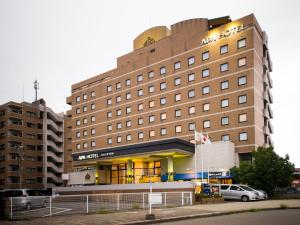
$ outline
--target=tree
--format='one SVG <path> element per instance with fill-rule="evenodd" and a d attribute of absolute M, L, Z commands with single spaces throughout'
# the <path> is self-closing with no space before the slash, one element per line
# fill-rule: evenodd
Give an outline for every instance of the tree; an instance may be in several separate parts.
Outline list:
<path fill-rule="evenodd" d="M 283 158 L 276 154 L 273 147 L 258 147 L 258 149 L 252 152 L 252 162 L 241 162 L 239 167 L 235 167 L 231 168 L 231 173 L 233 177 L 233 181 L 237 183 L 241 183 L 248 184 L 257 188 L 265 190 L 270 196 L 273 194 L 276 187 L 286 187 L 290 185 L 292 181 L 292 177 L 294 170 L 294 165 L 289 160 L 289 156 L 287 155 Z"/>

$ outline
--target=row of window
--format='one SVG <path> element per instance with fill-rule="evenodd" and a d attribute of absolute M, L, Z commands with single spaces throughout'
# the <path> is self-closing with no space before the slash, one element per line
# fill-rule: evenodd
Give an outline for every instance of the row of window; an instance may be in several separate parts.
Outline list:
<path fill-rule="evenodd" d="M 82 96 L 82 100 L 85 101 L 88 99 L 88 94 L 84 93 Z M 96 95 L 95 91 L 91 91 L 90 94 L 90 98 L 95 98 L 96 96 Z M 81 100 L 81 96 L 76 96 L 76 103 L 80 102 Z"/>
<path fill-rule="evenodd" d="M 248 133 L 246 132 L 242 132 L 240 133 L 239 134 L 239 141 L 247 141 L 248 139 Z M 226 134 L 221 136 L 221 140 L 224 141 L 230 141 L 230 138 L 228 134 Z M 160 131 L 160 135 L 163 136 L 167 135 L 167 128 L 161 128 Z M 144 139 L 145 132 L 138 132 L 138 139 L 140 140 Z M 148 134 L 148 137 L 151 138 L 155 137 L 155 132 L 154 130 L 150 130 Z M 181 125 L 177 125 L 176 127 L 175 125 L 175 132 L 177 133 L 181 133 Z M 128 142 L 132 141 L 132 136 L 131 134 L 127 134 L 126 137 L 126 142 Z M 122 136 L 117 136 L 116 139 L 116 143 L 122 143 Z M 107 138 L 107 144 L 111 145 L 113 143 L 113 139 L 111 138 Z M 95 142 L 94 140 L 90 142 L 90 147 L 96 147 L 96 140 Z M 88 142 L 84 142 L 82 145 L 83 149 L 87 149 L 88 147 Z M 76 149 L 79 150 L 81 149 L 81 144 L 79 143 L 77 144 L 76 145 Z M 194 143 L 194 139 L 191 139 L 190 142 Z"/>

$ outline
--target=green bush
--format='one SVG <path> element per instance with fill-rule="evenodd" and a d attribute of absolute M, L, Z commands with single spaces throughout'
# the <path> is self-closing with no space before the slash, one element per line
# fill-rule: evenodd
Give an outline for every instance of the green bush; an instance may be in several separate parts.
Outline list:
<path fill-rule="evenodd" d="M 288 205 L 284 204 L 280 204 L 280 209 L 288 209 Z"/>

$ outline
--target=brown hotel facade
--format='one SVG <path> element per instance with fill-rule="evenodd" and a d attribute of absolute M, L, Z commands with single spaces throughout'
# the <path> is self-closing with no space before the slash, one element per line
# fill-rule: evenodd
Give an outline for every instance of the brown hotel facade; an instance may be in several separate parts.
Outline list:
<path fill-rule="evenodd" d="M 247 160 L 251 158 L 250 152 L 260 145 L 273 145 L 270 136 L 273 130 L 270 120 L 272 116 L 270 105 L 272 101 L 270 90 L 272 83 L 269 72 L 273 69 L 269 54 L 267 35 L 260 27 L 253 14 L 234 21 L 227 17 L 212 19 L 192 19 L 173 24 L 170 29 L 164 26 L 154 27 L 140 34 L 133 42 L 134 51 L 117 58 L 117 68 L 72 85 L 72 96 L 67 98 L 67 103 L 73 107 L 68 113 L 70 117 L 72 159 L 73 171 L 93 171 L 95 184 L 136 183 L 152 181 L 179 180 L 185 177 L 183 172 L 176 172 L 176 160 L 194 155 L 194 129 L 208 134 L 213 142 L 232 142 L 238 160 Z M 84 172 L 85 178 L 91 178 Z"/>

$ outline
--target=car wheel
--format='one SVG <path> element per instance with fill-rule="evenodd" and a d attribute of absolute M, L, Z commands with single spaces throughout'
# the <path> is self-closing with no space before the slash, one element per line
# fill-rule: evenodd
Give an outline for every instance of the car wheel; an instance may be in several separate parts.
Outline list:
<path fill-rule="evenodd" d="M 31 204 L 29 202 L 26 206 L 26 210 L 31 210 Z"/>
<path fill-rule="evenodd" d="M 245 202 L 249 201 L 249 197 L 244 195 L 244 196 L 241 197 L 241 201 L 244 202 Z"/>
<path fill-rule="evenodd" d="M 42 206 L 44 209 L 47 205 L 47 201 L 44 201 L 42 205 Z"/>

